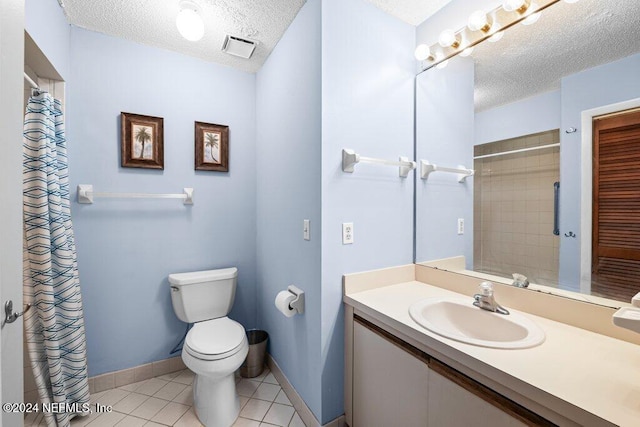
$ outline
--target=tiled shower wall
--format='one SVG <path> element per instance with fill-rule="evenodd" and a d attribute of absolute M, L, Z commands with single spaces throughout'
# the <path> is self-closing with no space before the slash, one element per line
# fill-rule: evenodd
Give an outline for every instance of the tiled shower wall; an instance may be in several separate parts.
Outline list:
<path fill-rule="evenodd" d="M 557 286 L 559 262 L 559 237 L 553 234 L 554 206 L 554 182 L 559 181 L 559 147 L 554 147 L 475 160 L 474 207 L 474 270 L 511 278 L 512 273 L 523 273 L 533 283 Z M 554 130 L 475 146 L 474 156 L 478 156 L 559 143 L 559 130 Z"/>

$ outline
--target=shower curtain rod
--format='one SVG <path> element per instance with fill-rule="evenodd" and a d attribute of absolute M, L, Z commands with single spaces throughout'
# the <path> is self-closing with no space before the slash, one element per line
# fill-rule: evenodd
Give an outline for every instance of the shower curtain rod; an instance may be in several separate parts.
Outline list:
<path fill-rule="evenodd" d="M 25 72 L 23 72 L 24 78 L 24 80 L 28 83 L 29 83 L 32 88 L 33 89 L 40 90 L 40 88 L 36 82 Z"/>
<path fill-rule="evenodd" d="M 559 147 L 561 143 L 556 143 L 540 146 L 527 148 L 496 153 L 478 156 L 473 157 L 474 160 L 494 157 L 524 152 L 531 151 L 539 150 L 547 148 Z"/>

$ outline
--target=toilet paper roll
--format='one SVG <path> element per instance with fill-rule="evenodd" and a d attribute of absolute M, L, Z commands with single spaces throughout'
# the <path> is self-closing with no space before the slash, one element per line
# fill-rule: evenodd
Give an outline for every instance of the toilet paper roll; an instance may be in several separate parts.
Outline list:
<path fill-rule="evenodd" d="M 294 294 L 288 291 L 282 291 L 277 294 L 275 301 L 275 305 L 277 309 L 281 312 L 287 317 L 291 317 L 295 315 L 296 311 L 290 308 L 290 302 L 294 300 L 296 297 Z"/>

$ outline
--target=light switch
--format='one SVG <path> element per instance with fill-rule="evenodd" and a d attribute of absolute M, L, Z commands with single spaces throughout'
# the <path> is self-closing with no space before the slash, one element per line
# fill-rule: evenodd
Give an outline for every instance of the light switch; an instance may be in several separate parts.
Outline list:
<path fill-rule="evenodd" d="M 309 241 L 310 239 L 310 220 L 306 219 L 304 219 L 303 222 L 303 239 Z"/>

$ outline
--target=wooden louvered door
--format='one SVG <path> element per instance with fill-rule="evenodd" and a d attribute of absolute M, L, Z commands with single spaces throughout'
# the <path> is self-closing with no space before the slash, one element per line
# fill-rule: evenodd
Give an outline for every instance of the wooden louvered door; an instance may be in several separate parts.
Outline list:
<path fill-rule="evenodd" d="M 640 111 L 636 111 L 593 119 L 593 181 L 592 294 L 627 301 L 640 290 Z"/>

